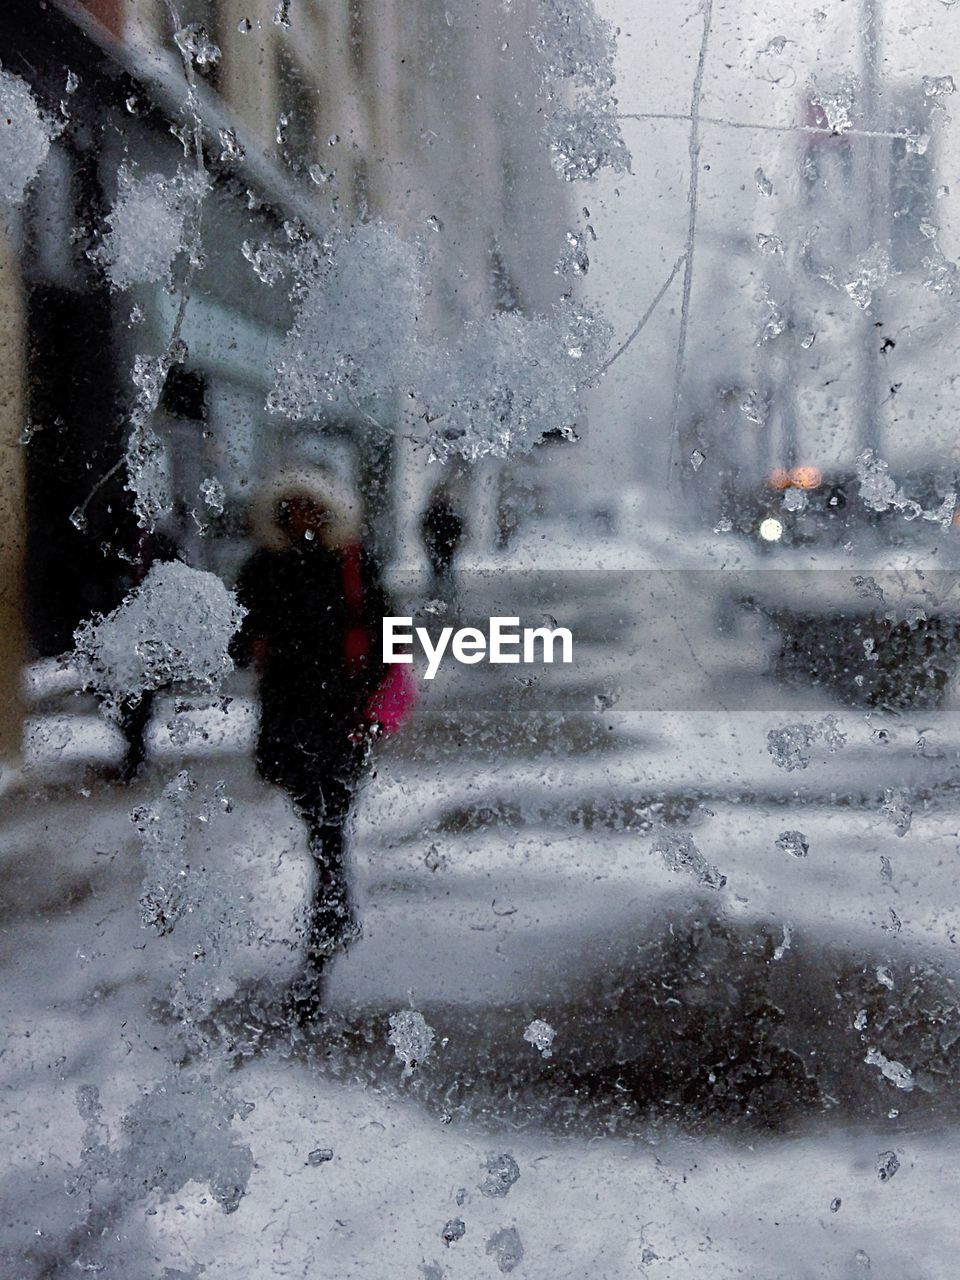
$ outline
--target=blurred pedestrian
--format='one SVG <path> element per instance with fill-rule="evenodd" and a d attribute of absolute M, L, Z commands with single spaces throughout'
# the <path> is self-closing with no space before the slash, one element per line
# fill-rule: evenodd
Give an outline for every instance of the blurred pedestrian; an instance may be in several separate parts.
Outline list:
<path fill-rule="evenodd" d="M 453 573 L 455 559 L 463 538 L 465 523 L 448 490 L 443 486 L 436 486 L 420 519 L 421 533 L 432 574 L 434 591 L 444 599 L 453 599 L 455 587 Z"/>
<path fill-rule="evenodd" d="M 260 545 L 241 570 L 237 590 L 247 613 L 235 643 L 237 660 L 253 663 L 259 674 L 261 718 L 255 758 L 260 776 L 287 791 L 306 825 L 315 866 L 315 885 L 307 922 L 305 1003 L 316 1008 L 320 976 L 330 956 L 359 935 L 346 866 L 346 824 L 377 727 L 376 699 L 388 689 L 397 667 L 385 667 L 381 657 L 381 618 L 391 613 L 374 557 L 361 546 L 361 512 L 357 495 L 322 467 L 283 472 L 263 493 L 255 509 L 253 535 Z"/>

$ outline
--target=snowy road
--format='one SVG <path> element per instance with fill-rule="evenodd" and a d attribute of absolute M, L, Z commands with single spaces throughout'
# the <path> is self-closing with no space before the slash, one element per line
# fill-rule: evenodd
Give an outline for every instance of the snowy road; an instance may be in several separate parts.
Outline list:
<path fill-rule="evenodd" d="M 950 710 L 894 720 L 770 685 L 764 637 L 709 640 L 716 602 L 693 590 L 665 610 L 601 606 L 588 583 L 566 605 L 584 638 L 578 664 L 519 679 L 508 668 L 452 670 L 427 691 L 410 734 L 386 746 L 359 804 L 354 851 L 365 936 L 334 969 L 328 1036 L 258 1044 L 257 1018 L 238 1021 L 209 1060 L 185 1063 L 184 1072 L 221 1074 L 249 1108 L 229 1129 L 256 1162 L 237 1214 L 224 1215 L 199 1175 L 169 1195 L 113 1199 L 99 1187 L 99 1216 L 64 1188 L 86 1142 L 75 1090 L 96 1081 L 114 1147 L 123 1142 L 117 1123 L 183 1056 L 176 1025 L 162 1009 L 173 988 L 201 1011 L 230 995 L 237 981 L 283 980 L 297 962 L 289 944 L 308 878 L 304 836 L 283 797 L 257 781 L 243 752 L 253 708 L 242 696 L 177 749 L 159 713 L 150 773 L 130 788 L 85 787 L 83 741 L 109 754 L 110 736 L 68 709 L 37 713 L 33 774 L 3 802 L 2 871 L 5 1047 L 1 1058 L 5 1150 L 18 1153 L 3 1178 L 5 1271 L 17 1280 L 75 1274 L 77 1265 L 118 1280 L 285 1276 L 494 1276 L 499 1252 L 523 1242 L 517 1274 L 535 1277 L 851 1277 L 866 1274 L 953 1280 L 957 1245 L 936 1210 L 955 1192 L 956 1000 L 959 716 Z M 197 961 L 195 943 L 214 915 L 160 938 L 141 928 L 136 904 L 144 873 L 131 814 L 185 766 L 201 784 L 223 778 L 233 809 L 191 827 L 185 859 L 237 918 L 235 894 L 253 932 L 227 934 Z M 407 1081 L 387 1042 L 389 1013 L 414 1007 L 438 1033 L 432 1058 Z M 816 737 L 806 767 L 785 771 L 768 750 L 768 730 L 834 715 L 846 741 Z M 716 890 L 653 850 L 661 831 L 686 833 L 727 882 Z M 512 1154 L 521 1176 L 504 1199 L 480 1194 L 481 1163 L 490 1152 Z M 724 688 L 762 688 L 762 705 L 717 706 L 710 690 L 721 672 Z M 554 1057 L 543 1060 L 522 1034 L 534 1016 L 556 1028 Z M 678 617 L 697 655 L 690 667 L 663 661 L 678 643 Z M 566 621 L 546 581 L 527 603 Z M 783 831 L 801 831 L 809 851 L 802 858 L 777 845 Z M 892 1150 L 900 1163 L 894 1179 L 879 1180 L 877 1159 Z M 466 1233 L 448 1246 L 440 1237 L 446 1223 L 461 1218 Z M 306 1156 L 319 1148 L 334 1154 L 315 1167 Z"/>

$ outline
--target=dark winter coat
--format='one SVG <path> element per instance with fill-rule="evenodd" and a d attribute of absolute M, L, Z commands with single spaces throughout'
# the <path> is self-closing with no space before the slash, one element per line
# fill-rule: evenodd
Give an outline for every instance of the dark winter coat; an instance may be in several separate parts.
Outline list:
<path fill-rule="evenodd" d="M 390 612 L 373 559 L 356 546 L 329 549 L 317 541 L 277 550 L 258 550 L 244 565 L 237 586 L 239 600 L 248 611 L 234 645 L 238 662 L 254 661 L 260 673 L 261 720 L 257 752 L 258 769 L 264 778 L 286 789 L 300 804 L 310 807 L 334 778 L 348 785 L 359 772 L 362 751 L 359 745 L 367 703 L 386 673 L 381 657 L 381 618 Z"/>

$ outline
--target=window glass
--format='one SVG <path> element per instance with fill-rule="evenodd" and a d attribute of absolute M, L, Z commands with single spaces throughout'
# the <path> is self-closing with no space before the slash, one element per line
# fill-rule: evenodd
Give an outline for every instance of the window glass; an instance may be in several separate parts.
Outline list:
<path fill-rule="evenodd" d="M 0 890 L 4 1019 L 0 1274 L 25 1280 L 89 1273 L 111 1280 L 249 1280 L 278 1277 L 844 1277 L 946 1280 L 954 1274 L 960 719 L 960 355 L 957 89 L 960 7 L 954 0 L 812 0 L 808 7 L 720 0 L 6 0 L 0 13 Z"/>

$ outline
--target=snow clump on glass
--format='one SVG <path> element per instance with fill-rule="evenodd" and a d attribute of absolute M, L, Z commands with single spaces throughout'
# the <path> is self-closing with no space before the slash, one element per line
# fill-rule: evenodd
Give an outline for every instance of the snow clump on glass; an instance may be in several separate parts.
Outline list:
<path fill-rule="evenodd" d="M 721 873 L 717 867 L 707 862 L 689 833 L 681 833 L 662 830 L 652 845 L 652 854 L 661 856 L 670 870 L 693 874 L 701 885 L 720 890 L 726 883 L 726 876 Z"/>
<path fill-rule="evenodd" d="M 523 1040 L 535 1047 L 545 1059 L 552 1056 L 552 1048 L 556 1033 L 555 1029 L 548 1023 L 541 1019 L 534 1019 L 526 1027 L 523 1034 Z"/>
<path fill-rule="evenodd" d="M 103 1118 L 98 1088 L 83 1085 L 78 1091 L 77 1105 L 85 1124 L 79 1165 L 66 1185 L 69 1194 L 87 1193 L 92 1203 L 104 1182 L 112 1188 L 111 1209 L 156 1195 L 165 1200 L 191 1182 L 208 1186 L 211 1196 L 227 1214 L 238 1209 L 254 1166 L 250 1148 L 236 1140 L 230 1126 L 243 1107 L 231 1091 L 202 1076 L 177 1071 L 144 1092 L 120 1120 L 121 1141 L 113 1141 Z"/>
<path fill-rule="evenodd" d="M 19 77 L 0 69 L 0 204 L 20 205 L 29 185 L 37 175 L 47 156 L 55 131 L 53 126 L 43 118 L 36 100 L 29 86 Z"/>
<path fill-rule="evenodd" d="M 484 1196 L 490 1198 L 500 1198 L 505 1197 L 520 1175 L 519 1165 L 509 1153 L 490 1154 L 485 1161 L 486 1172 L 478 1188 Z"/>
<path fill-rule="evenodd" d="M 112 284 L 118 289 L 125 289 L 137 283 L 159 282 L 167 278 L 177 256 L 187 247 L 185 235 L 188 218 L 194 213 L 206 190 L 205 182 L 196 174 L 180 171 L 170 180 L 156 173 L 137 176 L 124 164 L 119 169 L 117 198 L 106 220 L 108 228 L 98 254 Z"/>
<path fill-rule="evenodd" d="M 394 1049 L 396 1056 L 404 1065 L 403 1076 L 409 1076 L 415 1067 L 420 1066 L 429 1056 L 436 1038 L 433 1030 L 419 1012 L 404 1010 L 390 1016 L 389 1020 L 390 1032 L 388 1039 Z"/>
<path fill-rule="evenodd" d="M 123 705 L 137 701 L 142 695 L 175 681 L 194 683 L 214 691 L 223 677 L 234 669 L 228 646 L 245 613 L 234 595 L 214 573 L 190 568 L 178 560 L 154 563 L 143 582 L 110 614 L 90 617 L 74 632 L 75 656 L 84 686 L 100 694 L 106 714 L 116 717 Z"/>
<path fill-rule="evenodd" d="M 424 305 L 423 267 L 417 249 L 384 224 L 371 221 L 335 238 L 312 263 L 305 257 L 302 267 L 303 274 L 295 288 L 300 304 L 296 321 L 281 350 L 275 388 L 268 403 L 270 410 L 305 420 L 343 395 L 348 398 L 386 394 L 408 383 L 417 353 L 417 324 Z"/>
<path fill-rule="evenodd" d="M 444 460 L 454 454 L 470 461 L 529 452 L 547 433 L 571 428 L 578 415 L 580 392 L 597 379 L 610 343 L 610 326 L 591 310 L 566 299 L 541 316 L 508 311 L 463 321 L 454 335 L 432 333 L 424 319 L 429 282 L 421 252 L 385 224 L 367 223 L 311 252 L 299 245 L 289 257 L 296 278 L 291 292 L 299 311 L 283 345 L 268 410 L 311 423 L 334 403 L 345 403 L 364 416 L 360 400 L 404 394 L 416 405 L 435 459 Z"/>
<path fill-rule="evenodd" d="M 612 91 L 616 80 L 614 65 L 617 37 L 611 24 L 598 16 L 592 0 L 546 0 L 531 36 L 541 58 L 541 79 L 547 100 L 546 135 L 553 168 L 565 181 L 590 180 L 604 167 L 615 173 L 630 172 L 631 157 L 622 135 L 618 114 L 618 102 Z"/>

